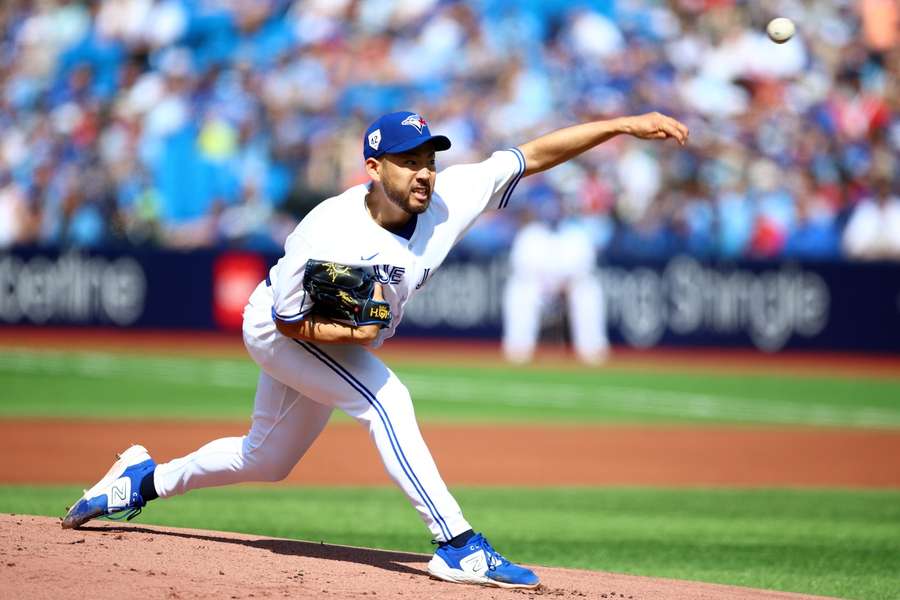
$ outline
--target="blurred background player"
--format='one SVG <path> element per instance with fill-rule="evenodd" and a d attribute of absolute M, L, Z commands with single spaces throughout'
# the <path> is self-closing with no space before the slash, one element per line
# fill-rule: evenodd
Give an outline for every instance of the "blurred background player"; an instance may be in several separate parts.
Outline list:
<path fill-rule="evenodd" d="M 858 259 L 877 260 L 900 260 L 900 197 L 892 191 L 889 177 L 882 177 L 875 181 L 874 189 L 858 202 L 850 216 L 842 238 L 843 247 L 848 256 Z"/>
<path fill-rule="evenodd" d="M 604 229 L 597 207 L 593 205 L 585 170 L 574 161 L 545 174 L 534 184 L 528 185 L 528 202 L 521 212 L 523 223 L 513 239 L 510 252 L 508 275 L 504 287 L 502 349 L 507 360 L 514 363 L 526 363 L 532 360 L 541 332 L 542 317 L 546 316 L 549 307 L 560 301 L 564 301 L 571 340 L 576 355 L 581 362 L 590 365 L 602 364 L 610 353 L 607 334 L 605 301 L 596 264 L 598 245 L 602 243 Z"/>

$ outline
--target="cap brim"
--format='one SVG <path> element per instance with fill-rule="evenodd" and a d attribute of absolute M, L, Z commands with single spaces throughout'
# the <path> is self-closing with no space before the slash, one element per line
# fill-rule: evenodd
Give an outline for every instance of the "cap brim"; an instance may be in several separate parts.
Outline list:
<path fill-rule="evenodd" d="M 411 150 L 429 142 L 433 143 L 435 151 L 443 151 L 448 150 L 451 146 L 451 142 L 446 136 L 440 135 L 433 135 L 428 137 L 420 137 L 412 139 L 385 150 L 384 154 L 395 154 L 405 152 Z"/>

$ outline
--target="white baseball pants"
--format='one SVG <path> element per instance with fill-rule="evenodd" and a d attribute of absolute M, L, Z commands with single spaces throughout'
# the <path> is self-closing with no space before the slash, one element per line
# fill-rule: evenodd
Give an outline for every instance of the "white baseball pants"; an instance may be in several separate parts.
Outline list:
<path fill-rule="evenodd" d="M 408 390 L 388 367 L 369 351 L 353 345 L 317 345 L 287 338 L 276 331 L 270 317 L 265 319 L 248 308 L 245 318 L 244 341 L 252 357 L 261 367 L 250 431 L 246 436 L 225 438 L 213 441 L 187 456 L 157 466 L 155 477 L 156 490 L 161 498 L 185 493 L 193 489 L 254 481 L 276 481 L 285 478 L 324 428 L 334 407 L 341 409 L 368 429 L 389 475 L 405 493 L 437 541 L 446 541 L 470 528 L 440 475 L 419 430 Z"/>

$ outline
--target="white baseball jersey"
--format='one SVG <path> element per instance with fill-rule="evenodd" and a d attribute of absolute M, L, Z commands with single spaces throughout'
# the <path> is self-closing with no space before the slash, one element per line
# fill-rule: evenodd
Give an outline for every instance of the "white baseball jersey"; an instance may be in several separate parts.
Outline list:
<path fill-rule="evenodd" d="M 371 217 L 365 203 L 369 185 L 359 185 L 321 203 L 307 215 L 286 240 L 285 255 L 270 271 L 268 280 L 272 291 L 272 316 L 288 323 L 307 317 L 313 306 L 313 301 L 303 288 L 304 268 L 309 259 L 324 260 L 357 266 L 372 265 L 393 315 L 391 325 L 381 331 L 372 347 L 377 347 L 393 335 L 401 320 L 406 302 L 427 282 L 452 248 L 483 211 L 505 207 L 525 168 L 524 156 L 517 148 L 497 152 L 481 163 L 452 166 L 437 174 L 434 192 L 428 209 L 418 217 L 415 229 L 408 240 L 381 227 Z"/>

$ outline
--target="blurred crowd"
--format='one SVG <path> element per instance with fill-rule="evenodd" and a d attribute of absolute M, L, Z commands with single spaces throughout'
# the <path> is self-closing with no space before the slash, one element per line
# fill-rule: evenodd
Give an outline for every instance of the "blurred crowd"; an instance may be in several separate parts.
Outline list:
<path fill-rule="evenodd" d="M 576 122 L 658 110 L 687 122 L 692 132 L 688 147 L 618 138 L 574 162 L 522 182 L 512 209 L 484 218 L 463 242 L 470 252 L 488 254 L 507 248 L 518 226 L 535 216 L 557 222 L 577 218 L 588 225 L 599 250 L 624 257 L 655 258 L 683 252 L 709 258 L 900 258 L 900 10 L 895 0 L 591 0 L 106 0 L 102 1 L 6 0 L 0 4 L 0 245 L 230 247 L 277 250 L 294 225 L 319 201 L 365 179 L 361 155 L 362 131 L 378 113 L 414 109 L 454 142 L 438 166 L 480 160 L 496 150 Z M 765 23 L 774 16 L 790 16 L 798 25 L 797 37 L 777 46 L 765 37 Z"/>

